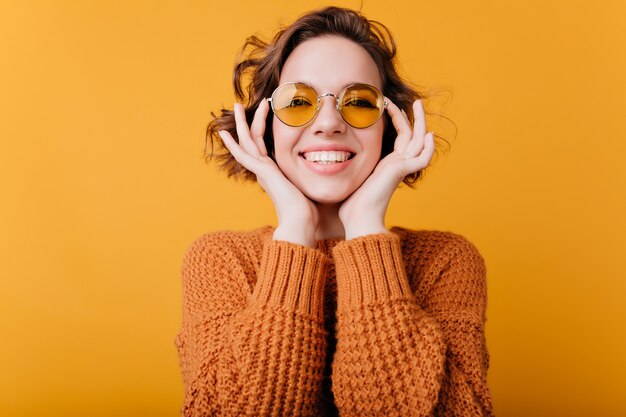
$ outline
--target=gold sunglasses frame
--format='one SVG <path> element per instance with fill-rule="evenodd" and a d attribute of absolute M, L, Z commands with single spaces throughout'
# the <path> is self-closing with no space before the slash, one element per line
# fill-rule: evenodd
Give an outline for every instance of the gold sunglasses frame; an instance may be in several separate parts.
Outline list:
<path fill-rule="evenodd" d="M 280 121 L 284 124 L 291 127 L 299 127 L 304 126 L 311 122 L 318 115 L 320 108 L 321 98 L 329 96 L 335 97 L 336 101 L 335 107 L 345 122 L 352 127 L 359 129 L 364 129 L 370 127 L 378 121 L 384 112 L 388 105 L 384 95 L 382 93 L 378 88 L 372 85 L 364 83 L 358 83 L 350 84 L 340 91 L 339 96 L 332 93 L 326 93 L 319 96 L 317 92 L 313 87 L 301 82 L 288 82 L 280 85 L 274 90 L 270 98 L 267 99 L 271 106 L 273 112 Z M 305 123 L 294 125 L 287 123 L 281 119 L 276 112 L 274 106 L 274 96 L 279 89 L 289 84 L 298 84 L 303 85 L 311 89 L 317 96 L 315 111 L 311 117 Z M 383 106 L 377 118 L 369 125 L 361 127 L 354 126 L 346 120 L 341 110 L 342 106 L 340 104 L 341 99 L 349 88 L 362 85 L 373 89 L 380 94 L 383 100 Z"/>

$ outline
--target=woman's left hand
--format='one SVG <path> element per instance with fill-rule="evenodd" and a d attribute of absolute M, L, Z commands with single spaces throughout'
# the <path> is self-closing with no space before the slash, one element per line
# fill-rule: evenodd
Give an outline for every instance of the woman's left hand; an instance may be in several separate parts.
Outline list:
<path fill-rule="evenodd" d="M 344 227 L 346 240 L 369 234 L 388 232 L 384 225 L 384 217 L 392 195 L 405 177 L 410 174 L 417 172 L 427 167 L 434 153 L 434 138 L 432 132 L 426 132 L 425 116 L 421 100 L 416 100 L 413 105 L 415 119 L 414 128 L 412 129 L 407 115 L 386 97 L 388 103 L 387 110 L 398 135 L 394 144 L 394 150 L 379 162 L 372 173 L 360 187 L 347 199 L 342 204 L 338 213 Z"/>

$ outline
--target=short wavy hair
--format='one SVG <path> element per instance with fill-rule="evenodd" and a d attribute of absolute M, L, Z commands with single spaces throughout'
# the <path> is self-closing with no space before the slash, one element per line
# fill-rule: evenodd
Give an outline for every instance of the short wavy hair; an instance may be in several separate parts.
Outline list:
<path fill-rule="evenodd" d="M 291 52 L 300 44 L 310 39 L 325 36 L 339 36 L 352 41 L 364 48 L 370 55 L 377 66 L 382 79 L 382 93 L 408 114 L 409 121 L 413 124 L 414 120 L 412 105 L 416 99 L 427 99 L 427 93 L 418 91 L 398 75 L 395 62 L 397 51 L 396 44 L 389 29 L 379 22 L 368 19 L 359 12 L 349 9 L 332 6 L 310 12 L 302 16 L 292 24 L 279 30 L 269 44 L 253 35 L 247 38 L 238 56 L 233 75 L 234 90 L 237 100 L 244 105 L 247 123 L 251 124 L 256 110 L 263 99 L 270 96 L 278 85 L 281 70 Z M 226 130 L 238 141 L 233 109 L 222 108 L 219 117 L 211 113 L 212 118 L 206 129 L 204 156 L 207 162 L 215 158 L 219 168 L 225 170 L 228 177 L 235 177 L 247 181 L 256 182 L 256 175 L 237 162 L 222 142 L 218 134 L 219 130 Z M 389 115 L 385 112 L 385 127 L 382 140 L 381 159 L 392 152 L 397 133 Z M 269 157 L 275 160 L 272 127 L 272 115 L 268 114 L 264 138 Z M 422 176 L 422 171 L 406 175 L 403 182 L 412 188 L 414 183 Z M 435 132 L 435 147 L 440 148 L 440 141 L 448 142 Z"/>

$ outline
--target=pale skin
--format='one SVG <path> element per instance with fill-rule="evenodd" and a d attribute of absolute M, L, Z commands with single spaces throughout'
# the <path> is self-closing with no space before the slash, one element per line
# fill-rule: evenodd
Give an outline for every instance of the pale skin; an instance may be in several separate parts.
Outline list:
<path fill-rule="evenodd" d="M 340 181 L 331 184 L 348 185 L 347 189 L 318 201 L 307 196 L 312 191 L 299 188 L 289 180 L 279 165 L 269 157 L 263 138 L 270 104 L 264 99 L 257 108 L 252 123 L 248 127 L 242 104 L 235 103 L 234 112 L 239 143 L 226 131 L 218 132 L 224 144 L 238 162 L 256 175 L 258 182 L 273 202 L 279 223 L 272 238 L 314 248 L 316 239 L 339 238 L 352 239 L 366 235 L 389 232 L 384 223 L 385 215 L 392 196 L 406 175 L 420 171 L 429 165 L 435 149 L 433 133 L 426 131 L 425 117 L 421 99 L 412 103 L 415 122 L 411 125 L 406 114 L 389 99 L 385 98 L 388 104 L 386 109 L 397 132 L 393 152 L 381 159 L 379 151 L 373 170 L 358 173 L 365 179 L 360 183 L 339 177 L 319 180 Z M 298 71 L 299 62 L 311 57 L 315 60 L 306 64 L 307 70 L 317 62 L 325 64 L 306 76 L 315 79 L 327 92 L 352 80 L 377 84 L 371 74 L 378 74 L 375 64 L 359 45 L 341 38 L 317 38 L 304 43 L 294 50 L 283 67 L 282 81 L 303 81 L 295 78 L 304 73 Z M 295 150 L 299 141 L 309 140 L 356 144 L 365 143 L 364 148 L 382 139 L 382 118 L 371 128 L 359 130 L 347 124 L 334 107 L 334 97 L 325 97 L 322 101 L 320 111 L 312 122 L 302 127 L 274 126 L 274 143 L 281 141 L 280 132 L 285 132 L 285 142 L 290 134 L 295 133 Z M 326 55 L 340 52 L 344 62 L 352 62 L 355 67 L 336 66 Z M 289 152 L 280 156 L 291 163 Z M 370 134 L 369 142 L 358 138 Z M 283 166 L 291 176 L 294 169 Z M 360 155 L 367 155 L 367 149 Z"/>

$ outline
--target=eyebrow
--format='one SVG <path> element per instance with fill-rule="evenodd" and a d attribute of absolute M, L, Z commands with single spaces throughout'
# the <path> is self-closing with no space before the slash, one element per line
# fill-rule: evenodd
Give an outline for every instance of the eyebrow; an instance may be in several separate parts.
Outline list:
<path fill-rule="evenodd" d="M 360 81 L 351 81 L 341 86 L 337 92 L 338 93 L 345 88 L 351 85 L 356 84 L 362 84 L 375 85 L 366 82 Z M 320 93 L 317 88 L 313 85 L 313 83 L 307 80 L 297 80 L 294 82 L 302 83 L 314 88 L 318 93 Z M 321 92 L 323 94 L 325 94 L 328 92 Z"/>

